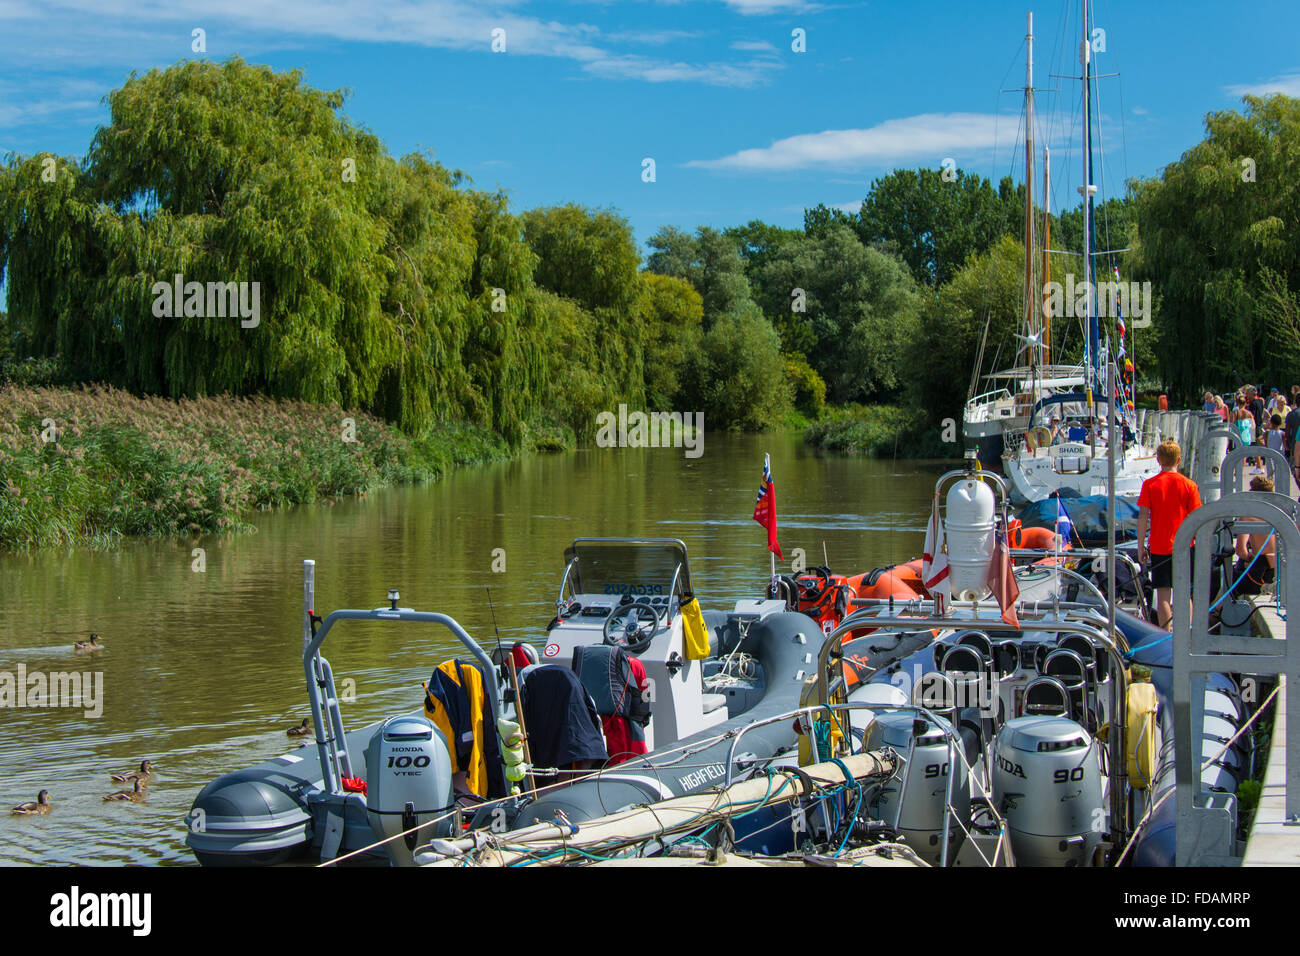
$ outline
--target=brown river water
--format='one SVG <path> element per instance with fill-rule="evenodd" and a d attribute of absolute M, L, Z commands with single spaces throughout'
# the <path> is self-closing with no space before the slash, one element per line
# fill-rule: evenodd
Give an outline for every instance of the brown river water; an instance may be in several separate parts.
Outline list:
<path fill-rule="evenodd" d="M 771 453 L 781 540 L 788 570 L 793 548 L 804 548 L 808 565 L 822 563 L 823 541 L 833 570 L 850 574 L 919 556 L 934 481 L 948 463 L 852 459 L 819 453 L 792 435 L 710 435 L 699 458 L 686 458 L 681 449 L 591 449 L 469 469 L 427 486 L 387 489 L 362 498 L 257 516 L 257 533 L 199 539 L 130 541 L 113 550 L 0 554 L 0 672 L 102 674 L 102 715 L 88 717 L 86 703 L 60 708 L 0 706 L 0 864 L 194 864 L 184 845 L 184 816 L 198 790 L 211 779 L 295 748 L 285 729 L 309 714 L 301 657 L 302 560 L 316 559 L 316 612 L 382 606 L 388 587 L 400 589 L 402 606 L 450 614 L 489 650 L 495 640 L 484 587 L 490 588 L 502 640 L 538 640 L 553 614 L 566 545 L 580 536 L 675 537 L 685 541 L 702 608 L 730 608 L 737 598 L 760 596 L 769 572 L 765 533 L 751 518 L 765 451 Z M 356 700 L 342 705 L 348 729 L 420 706 L 422 679 L 459 647 L 445 630 L 431 626 L 343 624 L 333 631 L 325 651 L 338 681 L 355 680 Z M 158 771 L 145 803 L 104 803 L 101 796 L 120 789 L 108 774 L 132 769 L 147 757 Z M 51 791 L 54 808 L 47 817 L 10 817 L 8 807 L 34 798 L 41 787 Z M 74 653 L 72 643 L 98 631 L 106 649 L 93 655 Z M 504 549 L 505 572 L 493 573 L 493 550 Z M 204 548 L 206 569 L 194 571 L 193 548 Z"/>

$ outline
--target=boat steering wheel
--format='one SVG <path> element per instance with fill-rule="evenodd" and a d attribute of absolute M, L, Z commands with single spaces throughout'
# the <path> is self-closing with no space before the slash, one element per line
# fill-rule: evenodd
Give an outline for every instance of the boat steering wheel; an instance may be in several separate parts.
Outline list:
<path fill-rule="evenodd" d="M 652 605 L 644 601 L 638 600 L 615 608 L 606 619 L 603 628 L 603 643 L 611 646 L 622 647 L 629 653 L 638 654 L 646 650 L 653 640 L 659 626 L 659 613 Z"/>

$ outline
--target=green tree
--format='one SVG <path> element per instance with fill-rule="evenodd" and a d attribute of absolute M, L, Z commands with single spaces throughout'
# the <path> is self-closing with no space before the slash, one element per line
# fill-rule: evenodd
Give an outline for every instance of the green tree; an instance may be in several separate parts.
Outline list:
<path fill-rule="evenodd" d="M 747 310 L 753 302 L 739 240 L 708 227 L 700 227 L 692 237 L 672 227 L 665 227 L 647 241 L 654 251 L 647 259 L 646 270 L 688 281 L 702 297 L 704 329 L 708 330 L 716 319 L 724 315 L 737 315 Z"/>
<path fill-rule="evenodd" d="M 894 400 L 903 381 L 902 354 L 916 332 L 918 295 L 907 269 L 897 260 L 861 243 L 851 229 L 842 225 L 816 235 L 800 237 L 783 244 L 764 270 L 763 286 L 768 296 L 761 304 L 768 315 L 781 316 L 790 327 L 803 327 L 802 336 L 810 345 L 793 351 L 805 352 L 810 363 L 825 382 L 828 398 L 835 402 Z M 795 335 L 787 335 L 787 348 Z"/>
<path fill-rule="evenodd" d="M 1157 318 L 1161 375 L 1181 401 L 1192 401 L 1206 382 L 1237 384 L 1255 379 L 1283 382 L 1295 376 L 1298 344 L 1288 330 L 1300 290 L 1300 232 L 1295 229 L 1300 201 L 1300 100 L 1279 95 L 1266 98 L 1244 97 L 1244 112 L 1229 110 L 1207 114 L 1207 137 L 1164 168 L 1161 178 L 1137 184 L 1139 235 L 1133 263 L 1135 277 L 1150 280 L 1159 302 Z"/>
<path fill-rule="evenodd" d="M 792 389 L 780 350 L 780 340 L 770 323 L 752 302 L 737 311 L 720 315 L 703 337 L 701 347 L 687 360 L 682 381 L 682 400 L 690 410 L 704 411 L 706 429 L 759 430 L 778 426 L 791 408 Z"/>
<path fill-rule="evenodd" d="M 644 370 L 646 402 L 650 409 L 669 409 L 676 405 L 681 387 L 681 374 L 690 356 L 699 350 L 702 322 L 702 299 L 686 281 L 668 276 L 641 272 L 642 299 L 639 310 L 644 330 Z"/>
<path fill-rule="evenodd" d="M 945 181 L 943 171 L 923 168 L 915 170 L 898 170 L 874 181 L 858 213 L 857 232 L 865 244 L 897 251 L 918 283 L 932 287 L 946 284 L 971 255 L 986 249 L 1000 236 L 1009 231 L 1022 231 L 1019 224 L 1024 210 L 1023 187 L 1017 191 L 1006 178 L 996 193 L 987 179 L 957 169 L 951 181 Z"/>
<path fill-rule="evenodd" d="M 1024 306 L 1024 246 L 1006 235 L 990 249 L 971 258 L 950 282 L 926 297 L 920 313 L 919 328 L 908 344 L 905 360 L 916 406 L 926 409 L 932 422 L 950 416 L 960 421 L 968 387 L 987 323 L 989 348 L 996 354 L 1000 343 L 1012 348 Z M 1001 364 L 1013 364 L 1015 356 L 1002 353 Z"/>

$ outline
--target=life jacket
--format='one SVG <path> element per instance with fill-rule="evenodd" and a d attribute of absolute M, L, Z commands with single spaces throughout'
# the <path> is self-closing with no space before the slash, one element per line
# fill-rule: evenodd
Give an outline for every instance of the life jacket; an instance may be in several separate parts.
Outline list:
<path fill-rule="evenodd" d="M 647 692 L 649 684 L 644 667 L 638 659 L 621 648 L 605 645 L 575 646 L 571 665 L 586 691 L 590 694 L 599 715 L 611 766 L 646 752 L 644 727 L 651 718 L 651 709 Z"/>
<path fill-rule="evenodd" d="M 442 731 L 448 742 L 453 773 L 465 772 L 467 787 L 475 794 L 489 799 L 505 795 L 506 789 L 493 715 L 485 693 L 483 675 L 477 667 L 455 658 L 438 665 L 425 687 L 425 715 Z"/>

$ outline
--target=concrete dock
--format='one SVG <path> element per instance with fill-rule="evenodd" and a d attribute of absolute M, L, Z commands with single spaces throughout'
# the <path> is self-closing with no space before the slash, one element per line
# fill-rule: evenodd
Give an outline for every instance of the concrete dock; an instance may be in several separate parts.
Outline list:
<path fill-rule="evenodd" d="M 1247 842 L 1242 866 L 1300 866 L 1300 821 L 1287 822 L 1285 815 L 1285 779 L 1287 740 L 1286 712 L 1287 678 L 1280 677 L 1281 688 L 1274 703 L 1274 726 L 1260 800 Z M 1255 615 L 1259 622 L 1257 629 L 1259 636 L 1274 636 L 1280 638 L 1285 634 L 1285 623 L 1272 605 L 1265 604 Z"/>

